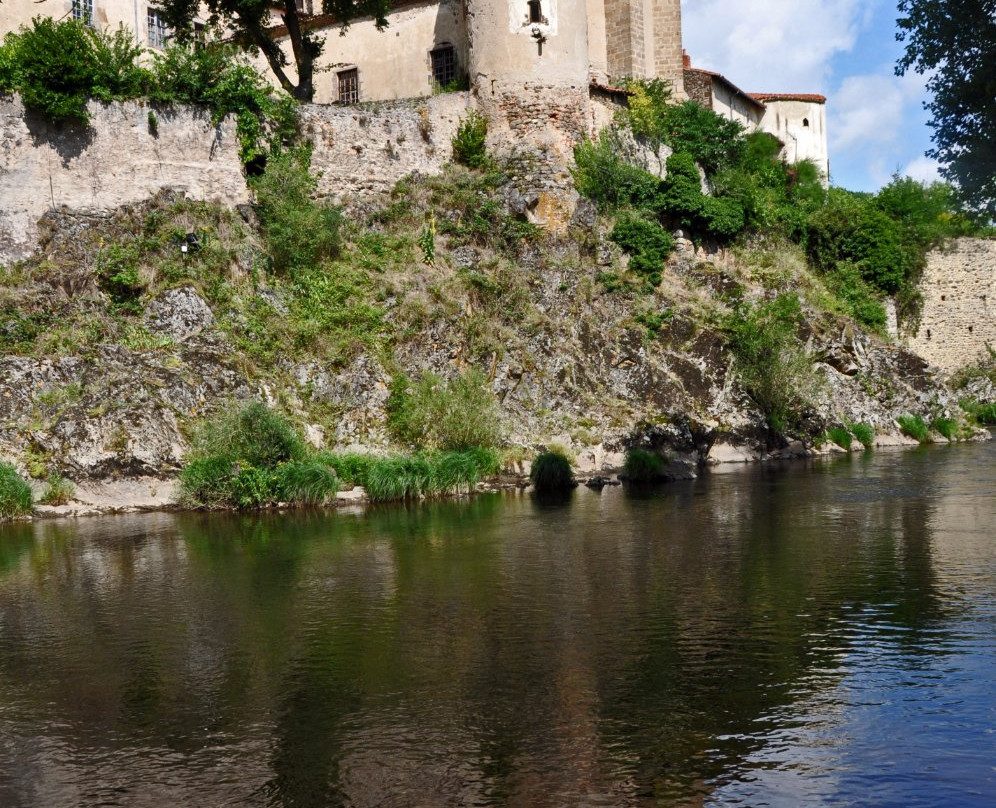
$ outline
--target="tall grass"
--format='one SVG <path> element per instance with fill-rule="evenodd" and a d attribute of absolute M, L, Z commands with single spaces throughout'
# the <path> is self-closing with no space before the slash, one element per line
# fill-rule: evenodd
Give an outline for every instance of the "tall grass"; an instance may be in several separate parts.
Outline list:
<path fill-rule="evenodd" d="M 901 433 L 922 443 L 926 443 L 930 440 L 928 427 L 920 416 L 906 415 L 902 415 L 897 418 L 897 423 L 900 429 Z"/>
<path fill-rule="evenodd" d="M 636 448 L 631 448 L 626 451 L 624 464 L 623 475 L 627 481 L 638 482 L 653 482 L 659 478 L 665 464 L 665 459 L 657 453 Z"/>
<path fill-rule="evenodd" d="M 871 449 L 874 445 L 874 430 L 871 425 L 863 422 L 848 424 L 848 427 L 856 439 L 863 445 L 865 449 Z"/>
<path fill-rule="evenodd" d="M 955 440 L 957 436 L 958 426 L 958 422 L 954 419 L 938 417 L 932 420 L 930 424 L 931 428 L 940 434 L 946 439 L 950 441 Z"/>
<path fill-rule="evenodd" d="M 288 462 L 278 467 L 276 474 L 276 487 L 281 500 L 312 505 L 320 505 L 333 501 L 339 490 L 339 479 L 334 469 L 315 458 L 309 460 Z"/>
<path fill-rule="evenodd" d="M 474 448 L 468 450 L 395 456 L 371 459 L 367 468 L 365 488 L 371 501 L 380 502 L 406 500 L 472 491 L 482 478 L 498 473 L 500 466 L 500 459 L 494 450 Z"/>
<path fill-rule="evenodd" d="M 852 444 L 852 436 L 846 427 L 840 426 L 834 426 L 827 430 L 827 435 L 830 440 L 845 450 L 849 451 Z"/>
<path fill-rule="evenodd" d="M 574 486 L 575 482 L 569 461 L 562 454 L 554 452 L 543 452 L 533 461 L 530 473 L 530 479 L 537 492 L 564 490 Z"/>
<path fill-rule="evenodd" d="M 9 518 L 29 514 L 32 509 L 32 495 L 30 487 L 10 464 L 0 462 L 0 518 Z"/>
<path fill-rule="evenodd" d="M 75 495 L 75 485 L 57 472 L 53 472 L 48 475 L 46 487 L 39 499 L 40 503 L 48 505 L 63 505 L 69 502 Z"/>

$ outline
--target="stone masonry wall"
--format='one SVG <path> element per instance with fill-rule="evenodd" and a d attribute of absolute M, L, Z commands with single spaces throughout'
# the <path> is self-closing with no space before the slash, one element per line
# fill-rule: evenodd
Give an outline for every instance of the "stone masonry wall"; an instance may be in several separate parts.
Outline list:
<path fill-rule="evenodd" d="M 186 108 L 156 108 L 156 127 L 150 126 L 149 107 L 136 102 L 109 104 L 91 103 L 92 124 L 89 128 L 57 126 L 26 110 L 17 98 L 0 98 L 0 264 L 29 255 L 37 240 L 37 221 L 48 209 L 62 207 L 97 212 L 140 201 L 166 186 L 182 190 L 191 198 L 217 201 L 232 206 L 248 201 L 233 119 L 212 127 L 208 112 Z"/>
<path fill-rule="evenodd" d="M 986 356 L 986 345 L 996 348 L 996 239 L 977 239 L 963 238 L 956 240 L 950 249 L 932 252 L 928 257 L 928 263 L 921 286 L 925 298 L 922 318 L 917 335 L 908 338 L 908 347 L 931 363 L 949 372 L 969 365 Z"/>
<path fill-rule="evenodd" d="M 451 141 L 462 117 L 466 117 L 470 96 L 466 91 L 439 95 L 428 98 L 344 107 L 340 106 L 308 105 L 300 108 L 302 133 L 313 143 L 312 169 L 320 173 L 318 188 L 320 194 L 337 202 L 354 195 L 367 196 L 388 192 L 400 178 L 415 171 L 429 174 L 440 173 L 444 164 L 452 160 Z"/>

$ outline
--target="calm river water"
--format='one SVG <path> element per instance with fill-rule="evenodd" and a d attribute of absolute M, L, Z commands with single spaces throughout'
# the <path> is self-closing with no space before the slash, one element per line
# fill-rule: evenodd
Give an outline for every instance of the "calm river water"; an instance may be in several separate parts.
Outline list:
<path fill-rule="evenodd" d="M 737 469 L 643 492 L 577 490 L 568 502 L 542 504 L 529 495 L 484 496 L 468 501 L 376 509 L 364 515 L 303 513 L 259 516 L 144 515 L 0 527 L 0 807 L 84 806 L 294 806 L 863 806 L 996 806 L 996 441 Z"/>

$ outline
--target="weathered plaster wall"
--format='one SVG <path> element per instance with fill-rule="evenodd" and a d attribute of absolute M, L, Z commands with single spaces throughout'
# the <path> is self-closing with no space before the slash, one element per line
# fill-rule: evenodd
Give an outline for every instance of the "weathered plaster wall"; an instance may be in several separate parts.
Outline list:
<path fill-rule="evenodd" d="M 368 195 L 389 191 L 400 178 L 414 171 L 431 174 L 440 172 L 444 164 L 452 160 L 451 141 L 461 118 L 465 116 L 470 99 L 467 91 L 414 100 L 385 102 L 372 107 L 307 105 L 300 108 L 302 132 L 313 143 L 312 168 L 320 173 L 319 192 L 337 202 L 353 194 Z"/>
<path fill-rule="evenodd" d="M 144 200 L 165 186 L 181 189 L 193 199 L 214 200 L 232 206 L 249 200 L 239 156 L 234 121 L 227 120 L 213 127 L 207 112 L 183 108 L 156 108 L 157 135 L 150 130 L 148 107 L 136 102 L 109 104 L 91 103 L 92 125 L 88 129 L 53 125 L 37 114 L 26 112 L 18 98 L 0 98 L 0 263 L 26 256 L 37 240 L 37 221 L 46 210 L 57 206 L 99 211 Z"/>
<path fill-rule="evenodd" d="M 794 162 L 808 159 L 814 161 L 826 179 L 829 178 L 829 166 L 825 103 L 787 98 L 762 97 L 766 108 L 760 125 L 763 130 L 776 136 L 785 144 L 784 153 L 787 160 Z"/>
<path fill-rule="evenodd" d="M 996 239 L 977 239 L 963 238 L 955 241 L 949 249 L 932 252 L 928 257 L 928 263 L 921 286 L 924 297 L 924 307 L 918 333 L 908 339 L 908 348 L 945 371 L 953 371 L 986 357 L 986 345 L 996 347 Z"/>
<path fill-rule="evenodd" d="M 148 13 L 153 7 L 153 0 L 92 0 L 93 15 L 92 23 L 97 29 L 113 31 L 122 25 L 136 33 L 136 40 L 146 48 L 155 45 L 149 41 Z M 6 32 L 15 31 L 22 26 L 29 26 L 33 18 L 40 15 L 59 19 L 71 17 L 73 5 L 72 0 L 4 0 L 0 6 L 0 40 Z"/>

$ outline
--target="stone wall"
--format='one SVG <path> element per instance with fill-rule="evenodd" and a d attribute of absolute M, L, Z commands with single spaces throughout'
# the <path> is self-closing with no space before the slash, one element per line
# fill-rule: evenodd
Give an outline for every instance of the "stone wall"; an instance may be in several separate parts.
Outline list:
<path fill-rule="evenodd" d="M 136 102 L 110 104 L 90 103 L 92 123 L 89 128 L 55 125 L 25 109 L 17 98 L 0 98 L 0 264 L 29 255 L 37 240 L 37 220 L 49 209 L 64 206 L 77 210 L 102 211 L 143 200 L 165 187 L 177 188 L 194 199 L 213 200 L 231 206 L 248 201 L 233 119 L 214 127 L 207 112 L 185 108 L 156 108 L 156 126 L 150 125 L 149 107 Z"/>
<path fill-rule="evenodd" d="M 345 107 L 314 105 L 302 106 L 300 110 L 302 132 L 313 144 L 312 169 L 320 173 L 318 192 L 336 202 L 352 195 L 368 196 L 389 191 L 400 178 L 414 171 L 430 174 L 440 173 L 444 164 L 452 160 L 451 141 L 462 117 L 466 116 L 470 98 L 468 92 L 457 92 L 421 99 Z"/>
<path fill-rule="evenodd" d="M 918 332 L 908 339 L 908 347 L 931 363 L 949 372 L 969 365 L 985 357 L 987 345 L 996 348 L 996 239 L 978 239 L 962 238 L 955 241 L 948 249 L 932 252 L 928 257 L 928 263 L 921 286 L 924 296 L 924 308 Z"/>

